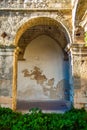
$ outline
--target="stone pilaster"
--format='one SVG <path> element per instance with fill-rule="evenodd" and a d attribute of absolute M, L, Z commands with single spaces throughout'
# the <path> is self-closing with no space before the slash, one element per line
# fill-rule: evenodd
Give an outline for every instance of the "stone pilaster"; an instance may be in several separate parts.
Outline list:
<path fill-rule="evenodd" d="M 72 74 L 73 72 L 73 78 L 74 94 L 74 107 L 76 108 L 80 108 L 85 107 L 86 109 L 87 101 L 87 47 L 85 47 L 85 44 L 73 44 L 71 48 L 72 55 L 73 65 Z"/>
<path fill-rule="evenodd" d="M 19 50 L 16 48 L 13 55 L 13 76 L 12 89 L 12 109 L 15 110 L 16 110 L 17 100 L 17 61 Z"/>

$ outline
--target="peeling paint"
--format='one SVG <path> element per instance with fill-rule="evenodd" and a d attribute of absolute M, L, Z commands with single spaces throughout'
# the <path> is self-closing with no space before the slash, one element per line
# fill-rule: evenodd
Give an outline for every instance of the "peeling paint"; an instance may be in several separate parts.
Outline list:
<path fill-rule="evenodd" d="M 28 69 L 24 69 L 22 72 L 24 76 L 24 77 L 28 77 L 32 80 L 35 80 L 37 83 L 38 84 L 42 86 L 43 94 L 51 99 L 56 99 L 60 100 L 65 99 L 69 99 L 69 85 L 68 81 L 67 81 L 64 79 L 58 82 L 56 86 L 54 86 L 54 80 L 55 80 L 54 78 L 50 79 L 49 79 L 43 74 L 42 73 L 42 72 L 39 67 L 36 66 L 33 68 L 34 69 L 29 72 Z M 19 93 L 27 95 L 29 94 L 30 97 L 33 93 L 34 95 L 33 89 L 29 89 L 29 88 L 22 93 L 21 92 Z"/>
<path fill-rule="evenodd" d="M 24 77 L 28 77 L 33 80 L 36 80 L 37 84 L 41 84 L 42 85 L 47 79 L 45 75 L 43 74 L 42 73 L 39 67 L 35 66 L 33 69 L 33 71 L 32 69 L 30 73 L 28 70 L 28 69 L 23 70 L 22 72 L 24 75 Z"/>

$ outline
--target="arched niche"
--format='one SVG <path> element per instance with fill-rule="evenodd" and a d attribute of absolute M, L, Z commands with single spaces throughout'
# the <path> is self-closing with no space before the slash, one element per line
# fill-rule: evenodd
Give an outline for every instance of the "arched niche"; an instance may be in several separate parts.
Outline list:
<path fill-rule="evenodd" d="M 51 46 L 53 47 L 49 48 L 54 50 L 49 50 L 52 51 L 52 55 L 51 53 L 49 54 L 53 56 L 53 58 L 51 60 L 51 57 L 49 62 L 45 68 L 49 65 L 49 69 L 51 66 L 50 67 L 51 62 L 54 63 L 52 62 L 54 61 L 50 61 L 55 59 L 53 54 L 53 52 L 54 52 L 58 51 L 58 53 L 59 54 L 55 55 L 56 59 L 58 55 L 59 57 L 59 62 L 57 59 L 57 61 L 55 60 L 54 65 L 56 64 L 56 68 L 55 66 L 54 68 L 52 64 L 52 66 L 54 69 L 57 68 L 57 63 L 60 67 L 59 66 L 58 70 L 54 72 L 56 73 L 54 77 L 52 75 L 52 77 L 45 75 L 45 73 L 46 71 L 39 67 L 33 64 L 32 63 L 33 68 L 30 70 L 27 69 L 27 68 L 19 70 L 19 68 L 22 68 L 22 66 L 20 67 L 21 64 L 17 61 L 15 62 L 17 66 L 17 62 L 19 64 L 18 69 L 18 73 L 16 69 L 15 72 L 17 74 L 13 74 L 16 75 L 18 77 L 18 74 L 19 73 L 22 73 L 20 74 L 26 78 L 24 79 L 28 78 L 25 76 L 27 73 L 29 79 L 29 75 L 30 77 L 32 81 L 38 84 L 36 81 L 32 80 L 32 77 L 33 75 L 35 79 L 36 77 L 36 75 L 34 73 L 38 72 L 40 77 L 41 75 L 43 79 L 44 77 L 46 81 L 43 81 L 48 83 L 47 84 L 47 85 L 51 84 L 53 86 L 54 90 L 50 92 L 54 92 L 55 90 L 56 87 L 54 86 L 60 86 L 57 88 L 61 87 L 60 88 L 60 91 L 63 92 L 61 98 L 58 99 L 65 99 L 65 95 L 67 95 L 67 90 L 64 90 L 64 84 L 65 86 L 69 86 L 68 89 L 70 89 L 69 82 L 70 78 L 69 75 L 69 59 L 68 55 L 65 51 L 66 46 L 71 43 L 71 39 L 69 33 L 65 27 L 62 23 L 55 20 L 51 18 L 45 17 L 36 17 L 38 18 L 33 18 L 29 20 L 29 21 L 24 23 L 19 29 L 17 33 L 15 38 L 15 42 L 14 42 L 16 46 L 18 46 L 20 51 L 18 57 L 19 62 L 27 62 L 28 56 L 27 58 L 26 52 L 28 52 L 27 49 L 30 46 L 32 46 L 32 42 L 36 40 L 41 37 L 43 40 L 41 41 L 45 41 L 46 37 L 48 40 L 49 38 L 52 43 L 52 41 L 55 43 L 51 44 L 50 45 Z M 13 106 L 16 106 L 17 100 L 15 99 L 19 97 L 16 96 L 17 92 L 17 90 L 19 91 L 18 89 L 18 78 L 17 79 L 15 78 L 14 80 L 13 88 L 15 87 L 15 91 L 13 91 L 13 95 L 15 95 L 15 97 L 13 102 Z M 57 80 L 57 77 L 54 84 L 54 78 L 58 76 L 57 72 L 59 70 L 59 77 Z M 58 93 L 57 94 L 53 93 L 55 94 L 53 95 L 57 95 L 56 98 L 53 97 L 52 99 L 57 99 Z M 43 84 L 42 83 L 42 87 L 44 83 L 42 81 L 41 84 L 39 80 L 39 85 L 41 85 L 42 82 Z M 47 44 L 42 44 L 48 46 L 50 46 L 49 45 L 49 41 Z M 47 73 L 51 73 L 49 72 L 53 69 L 51 68 Z M 45 54 L 49 52 L 50 51 L 44 53 L 45 57 L 47 58 Z M 36 44 L 38 47 L 40 51 L 40 46 Z M 38 60 L 38 56 L 36 56 L 36 60 Z M 55 48 L 55 46 L 59 47 L 55 49 L 52 48 Z M 45 60 L 42 60 L 41 65 L 42 63 Z M 71 97 L 67 97 L 68 100 Z M 43 53 L 43 47 L 42 48 L 41 48 Z M 67 77 L 66 79 L 65 81 L 65 77 Z M 22 82 L 21 83 L 22 86 L 23 85 Z M 44 36 L 44 39 L 42 37 Z M 44 66 L 46 65 L 44 64 L 43 64 Z M 41 71 L 42 69 L 43 73 Z M 27 90 L 26 94 L 28 92 Z M 41 55 L 42 55 L 42 53 L 40 54 Z M 39 58 L 42 59 L 41 57 Z M 49 74 L 50 75 L 53 73 Z M 67 75 L 69 76 L 64 76 Z M 21 79 L 19 80 L 22 81 Z M 15 84 L 17 84 L 17 85 L 14 85 Z M 42 89 L 43 91 L 43 86 Z M 64 70 L 64 74 L 63 72 Z M 66 82 L 67 80 L 68 82 Z M 63 89 L 64 91 L 62 91 Z M 59 48 L 61 49 L 58 49 Z M 57 49 L 59 50 L 56 50 Z M 39 62 L 38 63 L 39 65 Z M 15 69 L 15 66 L 14 67 Z M 66 70 L 68 71 L 65 71 Z M 26 83 L 27 85 L 27 82 Z M 46 87 L 46 84 L 45 85 Z"/>

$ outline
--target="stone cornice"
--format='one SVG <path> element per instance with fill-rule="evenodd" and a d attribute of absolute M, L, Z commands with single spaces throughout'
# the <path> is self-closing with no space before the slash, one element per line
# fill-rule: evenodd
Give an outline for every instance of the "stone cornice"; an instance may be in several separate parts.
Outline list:
<path fill-rule="evenodd" d="M 83 44 L 68 44 L 65 49 L 66 52 L 71 52 L 72 55 L 78 55 L 83 56 L 87 56 L 87 47 L 85 43 L 81 43 Z"/>
<path fill-rule="evenodd" d="M 71 53 L 74 55 L 87 56 L 87 47 L 85 43 L 81 43 L 83 44 L 72 44 L 70 47 Z"/>
<path fill-rule="evenodd" d="M 16 12 L 18 11 L 19 12 L 56 12 L 61 11 L 65 13 L 71 12 L 72 10 L 72 8 L 0 8 L 0 11 L 8 11 L 11 12 L 9 11 Z"/>

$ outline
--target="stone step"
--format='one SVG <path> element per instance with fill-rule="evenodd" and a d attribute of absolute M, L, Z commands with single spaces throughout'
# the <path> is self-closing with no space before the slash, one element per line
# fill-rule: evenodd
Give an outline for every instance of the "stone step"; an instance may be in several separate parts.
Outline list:
<path fill-rule="evenodd" d="M 46 110 L 51 111 L 60 111 L 58 110 L 64 111 L 68 110 L 70 106 L 70 103 L 67 103 L 67 101 L 64 101 L 60 100 L 62 101 L 52 100 L 37 100 L 27 101 L 21 100 L 19 101 L 18 99 L 17 104 L 17 110 L 29 110 L 33 108 L 41 108 L 39 109 L 44 110 L 48 111 Z"/>

